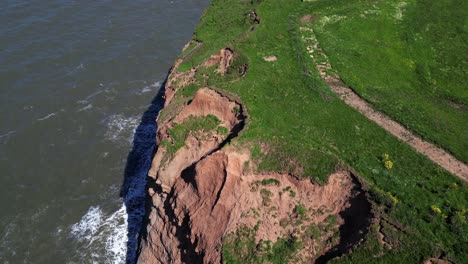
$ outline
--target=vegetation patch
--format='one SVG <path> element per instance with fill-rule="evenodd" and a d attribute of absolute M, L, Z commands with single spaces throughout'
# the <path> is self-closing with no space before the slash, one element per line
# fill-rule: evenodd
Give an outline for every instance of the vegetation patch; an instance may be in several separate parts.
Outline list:
<path fill-rule="evenodd" d="M 205 59 L 223 48 L 230 46 L 245 36 L 243 36 L 251 27 L 257 23 L 252 13 L 261 1 L 259 0 L 226 0 L 224 1 L 212 1 L 202 19 L 195 29 L 193 39 L 199 41 L 203 41 L 203 47 L 195 50 L 188 56 L 184 60 L 179 69 L 181 71 L 187 70 L 200 64 Z"/>
<path fill-rule="evenodd" d="M 267 178 L 269 179 L 264 179 L 260 181 L 257 182 L 264 186 L 271 186 L 269 185 L 280 186 L 281 184 L 282 183 L 278 180 L 274 178 Z"/>
<path fill-rule="evenodd" d="M 227 134 L 226 132 L 227 128 L 223 129 L 218 126 L 222 123 L 216 116 L 212 115 L 208 115 L 206 116 L 192 116 L 183 121 L 181 124 L 174 123 L 174 127 L 167 130 L 168 134 L 171 140 L 166 139 L 161 142 L 161 146 L 165 147 L 168 153 L 171 155 L 175 154 L 179 149 L 185 146 L 185 141 L 190 134 L 197 138 L 202 137 L 208 135 L 205 133 L 215 130 L 223 135 Z"/>
<path fill-rule="evenodd" d="M 261 189 L 260 192 L 262 199 L 262 204 L 265 206 L 269 206 L 271 202 L 271 198 L 273 195 L 274 194 L 270 191 L 266 189 Z"/>
<path fill-rule="evenodd" d="M 303 204 L 297 204 L 294 209 L 295 210 L 293 210 L 295 214 L 297 214 L 298 217 L 303 219 L 306 218 L 307 218 L 307 210 L 304 206 Z"/>
<path fill-rule="evenodd" d="M 255 242 L 255 238 L 256 228 L 250 228 L 243 226 L 245 227 L 240 228 L 234 233 L 227 235 L 224 240 L 222 254 L 224 263 L 236 263 L 240 264 L 249 263 L 269 263 L 280 264 L 287 263 L 294 259 L 295 252 L 302 247 L 302 243 L 300 243 L 296 237 L 292 236 L 278 239 L 274 244 L 269 241 L 263 241 Z"/>

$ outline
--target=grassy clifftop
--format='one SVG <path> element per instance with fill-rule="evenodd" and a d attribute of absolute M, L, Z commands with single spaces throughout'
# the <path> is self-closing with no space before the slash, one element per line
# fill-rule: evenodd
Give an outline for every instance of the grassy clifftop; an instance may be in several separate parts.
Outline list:
<path fill-rule="evenodd" d="M 451 20 L 460 20 L 460 5 L 455 1 L 440 1 L 441 8 L 429 8 L 426 1 L 401 2 L 393 1 L 321 0 L 312 2 L 285 0 L 214 0 L 201 20 L 193 36 L 194 40 L 181 55 L 182 62 L 176 70 L 188 73 L 223 48 L 227 48 L 236 54 L 230 67 L 223 76 L 213 68 L 204 67 L 194 71 L 193 82 L 178 89 L 173 101 L 183 104 L 189 101 L 200 87 L 213 87 L 239 96 L 248 112 L 248 121 L 245 129 L 230 145 L 249 148 L 257 170 L 263 172 L 285 172 L 323 184 L 329 175 L 338 168 L 348 168 L 358 175 L 368 189 L 370 198 L 375 204 L 375 219 L 364 242 L 347 255 L 332 261 L 359 263 L 420 263 L 432 257 L 448 259 L 460 263 L 467 263 L 468 233 L 467 214 L 468 186 L 342 102 L 322 80 L 307 52 L 300 28 L 307 26 L 314 28 L 325 52 L 330 57 L 333 67 L 353 89 L 370 102 L 416 132 L 437 143 L 466 161 L 467 137 L 466 92 L 463 85 L 466 79 L 465 60 L 455 54 L 466 42 L 458 31 L 466 32 L 466 23 L 453 29 Z M 258 254 L 258 245 L 247 236 L 244 240 L 235 240 L 236 246 L 225 244 L 229 257 L 223 260 L 234 263 L 271 261 L 280 263 L 287 257 L 292 257 L 300 244 L 286 240 L 273 247 L 268 258 L 248 256 Z M 166 116 L 174 108 L 166 108 L 159 116 Z M 436 20 L 428 19 L 428 9 Z M 439 61 L 434 54 L 445 58 Z M 454 72 L 451 79 L 446 72 Z M 449 46 L 451 39 L 455 46 Z M 266 57 L 276 57 L 270 61 Z"/>
<path fill-rule="evenodd" d="M 451 0 L 433 1 L 347 1 L 345 5 L 340 1 L 319 1 L 310 8 L 319 18 L 314 28 L 322 47 L 329 56 L 334 68 L 339 71 L 341 78 L 363 97 L 377 107 L 425 138 L 442 146 L 453 153 L 464 162 L 468 162 L 468 133 L 468 121 L 467 117 L 468 93 L 466 86 L 468 79 L 468 61 L 466 51 L 468 40 L 467 34 L 468 28 L 468 4 L 464 1 Z"/>

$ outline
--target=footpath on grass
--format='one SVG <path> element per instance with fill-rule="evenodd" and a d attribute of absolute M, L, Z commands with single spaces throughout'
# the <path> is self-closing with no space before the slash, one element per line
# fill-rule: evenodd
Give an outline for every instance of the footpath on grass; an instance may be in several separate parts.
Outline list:
<path fill-rule="evenodd" d="M 457 159 L 449 153 L 433 144 L 424 140 L 400 124 L 381 112 L 377 111 L 354 91 L 343 83 L 337 73 L 333 70 L 329 61 L 326 55 L 320 47 L 312 28 L 308 27 L 300 27 L 303 34 L 303 39 L 307 46 L 307 50 L 313 60 L 320 75 L 334 93 L 338 95 L 341 100 L 364 115 L 369 119 L 377 124 L 402 141 L 408 144 L 417 151 L 451 173 L 465 181 L 468 181 L 468 166 L 463 162 Z"/>

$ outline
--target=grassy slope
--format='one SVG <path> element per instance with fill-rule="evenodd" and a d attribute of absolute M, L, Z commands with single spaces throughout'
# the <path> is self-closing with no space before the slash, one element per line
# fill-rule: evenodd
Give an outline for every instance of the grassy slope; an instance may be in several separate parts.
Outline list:
<path fill-rule="evenodd" d="M 464 162 L 468 162 L 468 93 L 466 85 L 468 81 L 468 62 L 466 50 L 468 42 L 468 2 L 460 0 L 447 0 L 429 1 L 425 0 L 391 1 L 329 0 L 316 2 L 311 9 L 316 14 L 320 15 L 315 27 L 319 41 L 343 80 L 368 101 L 425 138 L 447 149 Z"/>
<path fill-rule="evenodd" d="M 371 233 L 365 244 L 338 262 L 352 262 L 415 263 L 441 251 L 460 262 L 468 262 L 464 249 L 468 247 L 468 228 L 465 214 L 457 218 L 457 213 L 466 210 L 468 189 L 466 185 L 431 162 L 346 105 L 330 92 L 328 87 L 322 82 L 306 54 L 300 36 L 298 19 L 303 15 L 315 11 L 314 4 L 290 0 L 272 0 L 253 4 L 249 1 L 229 0 L 214 0 L 197 29 L 194 38 L 204 43 L 193 56 L 188 57 L 184 65 L 196 65 L 223 47 L 230 46 L 245 57 L 249 64 L 249 69 L 243 80 L 228 82 L 210 73 L 209 85 L 236 93 L 243 101 L 251 117 L 249 126 L 235 143 L 253 145 L 254 154 L 258 152 L 255 144 L 266 142 L 275 148 L 274 153 L 267 156 L 253 155 L 262 161 L 261 168 L 268 170 L 281 170 L 284 158 L 293 157 L 304 169 L 305 175 L 319 182 L 326 180 L 326 175 L 333 170 L 338 158 L 345 164 L 353 168 L 368 184 L 372 195 L 378 203 L 387 204 L 388 217 L 407 227 L 407 231 L 398 233 L 400 247 L 379 257 L 374 257 L 382 250 Z M 248 35 L 244 34 L 251 26 L 246 13 L 253 8 L 257 10 L 262 22 Z M 396 166 L 391 170 L 385 169 L 380 158 L 383 153 L 389 153 Z M 262 59 L 269 55 L 277 55 L 278 61 L 270 63 Z M 442 214 L 447 215 L 446 219 L 430 209 L 434 205 L 441 208 Z M 389 202 L 390 194 L 400 200 L 396 205 Z M 349 1 L 321 1 L 337 5 Z M 459 225 L 451 224 L 457 219 L 463 222 Z"/>
<path fill-rule="evenodd" d="M 160 143 L 165 146 L 169 154 L 172 155 L 185 145 L 185 142 L 190 132 L 199 137 L 203 133 L 207 133 L 217 128 L 217 132 L 220 132 L 220 134 L 225 135 L 228 133 L 227 128 L 223 127 L 219 127 L 221 121 L 216 117 L 212 115 L 196 117 L 191 117 L 186 120 L 181 124 L 177 124 L 172 128 L 168 128 L 168 133 L 174 142 L 170 142 L 166 139 Z"/>

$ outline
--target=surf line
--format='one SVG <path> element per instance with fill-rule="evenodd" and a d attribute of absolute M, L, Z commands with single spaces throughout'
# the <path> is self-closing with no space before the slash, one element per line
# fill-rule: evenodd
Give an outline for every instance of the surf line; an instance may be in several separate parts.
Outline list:
<path fill-rule="evenodd" d="M 42 121 L 47 119 L 51 117 L 56 115 L 56 113 L 52 113 L 42 118 L 37 119 L 37 121 Z"/>

